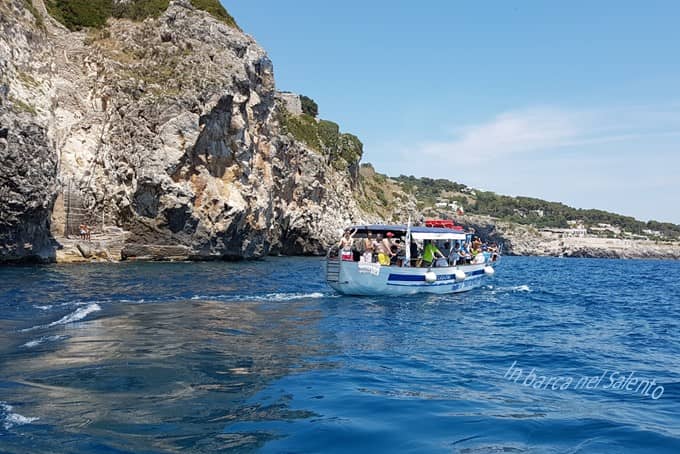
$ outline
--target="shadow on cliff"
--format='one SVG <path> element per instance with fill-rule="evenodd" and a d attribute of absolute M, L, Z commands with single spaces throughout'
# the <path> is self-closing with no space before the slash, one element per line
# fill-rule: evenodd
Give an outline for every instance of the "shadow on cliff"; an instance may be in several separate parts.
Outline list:
<path fill-rule="evenodd" d="M 57 191 L 57 158 L 44 126 L 37 124 L 30 112 L 14 112 L 7 103 L 7 99 L 0 92 L 0 263 L 48 263 L 56 261 L 56 253 L 58 245 L 50 230 L 50 220 Z"/>

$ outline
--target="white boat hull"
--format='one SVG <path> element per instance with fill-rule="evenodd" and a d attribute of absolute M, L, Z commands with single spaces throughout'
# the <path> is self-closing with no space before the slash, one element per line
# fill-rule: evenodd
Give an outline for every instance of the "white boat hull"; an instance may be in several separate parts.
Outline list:
<path fill-rule="evenodd" d="M 485 271 L 485 267 L 492 266 L 487 264 L 465 265 L 455 267 L 425 268 L 386 266 L 380 266 L 376 263 L 370 264 L 365 264 L 358 262 L 327 259 L 326 264 L 327 284 L 338 292 L 348 295 L 373 296 L 384 295 L 409 295 L 423 293 L 442 294 L 464 292 L 481 286 L 488 277 Z M 456 269 L 465 272 L 465 279 L 457 281 L 455 275 Z M 433 282 L 427 282 L 426 277 L 427 272 L 433 272 L 437 279 Z"/>

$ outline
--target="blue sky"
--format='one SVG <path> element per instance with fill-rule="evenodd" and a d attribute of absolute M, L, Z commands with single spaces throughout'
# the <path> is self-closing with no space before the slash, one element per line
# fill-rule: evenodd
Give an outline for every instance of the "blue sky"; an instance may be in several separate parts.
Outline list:
<path fill-rule="evenodd" d="M 638 217 L 680 223 L 680 26 L 680 2 L 585 1 L 547 2 L 354 1 L 334 2 L 308 1 L 224 1 L 226 7 L 245 31 L 253 36 L 268 52 L 273 61 L 278 89 L 307 94 L 319 103 L 320 116 L 337 122 L 343 131 L 355 133 L 365 143 L 363 161 L 373 163 L 377 170 L 392 175 L 407 174 L 445 178 L 503 194 L 534 196 L 585 208 L 600 208 Z"/>

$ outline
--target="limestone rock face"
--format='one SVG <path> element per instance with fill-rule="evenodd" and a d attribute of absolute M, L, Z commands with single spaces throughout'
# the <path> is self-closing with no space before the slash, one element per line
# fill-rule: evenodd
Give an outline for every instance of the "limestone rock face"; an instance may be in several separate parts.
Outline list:
<path fill-rule="evenodd" d="M 55 245 L 50 233 L 50 216 L 53 203 L 56 178 L 56 160 L 53 150 L 47 146 L 45 129 L 27 118 L 22 119 L 3 112 L 0 105 L 0 175 L 0 261 L 21 261 L 26 260 L 49 261 L 53 259 L 55 254 Z"/>
<path fill-rule="evenodd" d="M 35 30 L 35 18 L 24 9 L 22 2 L 14 1 L 0 3 L 0 261 L 49 261 L 54 259 L 56 246 L 50 234 L 50 217 L 55 197 L 57 172 L 57 157 L 49 135 L 49 124 L 39 111 L 46 107 L 45 96 L 49 91 L 45 85 L 42 74 L 46 67 L 41 58 L 51 49 Z"/>
<path fill-rule="evenodd" d="M 42 1 L 33 1 L 44 25 L 40 26 L 21 0 L 2 4 L 5 31 L 0 35 L 0 64 L 12 71 L 2 71 L 5 90 L 22 102 L 2 111 L 1 126 L 10 130 L 0 169 L 2 178 L 0 258 L 30 254 L 48 246 L 52 206 L 58 192 L 68 187 L 80 194 L 84 210 L 92 219 L 91 224 L 117 225 L 128 232 L 123 257 L 211 259 L 260 257 L 270 253 L 319 254 L 338 236 L 337 230 L 354 220 L 359 212 L 351 192 L 356 185 L 356 172 L 331 166 L 323 156 L 280 132 L 272 61 L 250 36 L 191 6 L 187 0 L 174 0 L 162 15 L 139 22 L 111 19 L 102 30 L 70 32 L 47 15 Z M 63 223 L 65 201 L 58 197 L 54 220 Z M 17 115 L 17 105 L 33 111 Z"/>

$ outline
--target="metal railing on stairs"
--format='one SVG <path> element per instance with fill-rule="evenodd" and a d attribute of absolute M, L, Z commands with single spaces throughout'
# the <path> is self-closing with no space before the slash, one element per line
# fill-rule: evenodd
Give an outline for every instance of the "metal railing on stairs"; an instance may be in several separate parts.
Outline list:
<path fill-rule="evenodd" d="M 80 188 L 72 178 L 67 178 L 62 184 L 61 190 L 64 204 L 65 216 L 64 235 L 67 237 L 80 235 L 80 225 L 86 225 L 92 233 L 97 228 L 102 228 L 103 218 L 90 199 L 93 197 L 83 193 Z"/>

